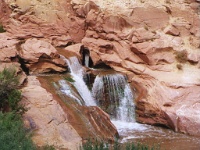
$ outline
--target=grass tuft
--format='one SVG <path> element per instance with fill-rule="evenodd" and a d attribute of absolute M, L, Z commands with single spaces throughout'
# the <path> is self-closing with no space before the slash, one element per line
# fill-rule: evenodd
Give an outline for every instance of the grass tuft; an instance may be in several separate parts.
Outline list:
<path fill-rule="evenodd" d="M 69 82 L 73 82 L 72 83 L 76 81 L 72 78 L 70 77 L 65 77 L 64 79 Z"/>
<path fill-rule="evenodd" d="M 182 51 L 177 52 L 175 53 L 176 57 L 175 55 L 176 60 L 180 63 L 186 63 L 188 59 L 188 55 L 187 57 L 188 54 L 186 50 L 184 50 Z"/>
<path fill-rule="evenodd" d="M 130 143 L 122 144 L 117 141 L 114 142 L 114 144 L 110 144 L 102 142 L 96 142 L 98 141 L 93 142 L 90 140 L 89 140 L 79 149 L 84 150 L 160 150 L 160 146 L 150 146 L 139 143 L 135 144 L 136 143 Z"/>
<path fill-rule="evenodd" d="M 6 31 L 0 23 L 0 33 L 6 32 Z"/>

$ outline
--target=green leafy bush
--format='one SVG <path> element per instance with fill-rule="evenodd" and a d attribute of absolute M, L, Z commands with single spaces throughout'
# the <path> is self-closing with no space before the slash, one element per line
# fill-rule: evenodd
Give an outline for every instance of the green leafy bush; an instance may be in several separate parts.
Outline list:
<path fill-rule="evenodd" d="M 0 149 L 3 150 L 36 150 L 36 146 L 33 144 L 31 140 L 30 135 L 27 134 L 23 126 L 23 123 L 21 119 L 21 116 L 12 112 L 4 113 L 0 112 Z"/>
<path fill-rule="evenodd" d="M 16 78 L 16 73 L 15 69 L 9 68 L 5 68 L 4 70 L 0 72 L 0 150 L 37 150 L 35 149 L 44 150 L 54 150 L 54 147 L 52 146 L 47 145 L 43 147 L 36 147 L 33 143 L 31 139 L 30 135 L 23 126 L 23 122 L 21 117 L 21 113 L 25 112 L 25 108 L 21 105 L 19 103 L 21 99 L 21 93 L 18 89 L 19 81 L 17 76 Z M 8 111 L 7 107 L 9 107 Z"/>
<path fill-rule="evenodd" d="M 76 81 L 72 78 L 70 77 L 65 77 L 65 80 L 69 82 L 73 82 L 72 83 Z"/>
<path fill-rule="evenodd" d="M 114 142 L 114 144 L 110 144 L 110 145 L 106 143 L 100 142 L 91 142 L 91 140 L 88 140 L 86 143 L 85 142 L 81 148 L 81 150 L 160 150 L 160 147 L 158 146 L 150 146 L 139 143 L 135 144 L 136 143 L 128 143 L 122 144 L 117 141 Z"/>
<path fill-rule="evenodd" d="M 19 102 L 21 99 L 21 93 L 18 89 L 19 81 L 17 76 L 16 78 L 16 73 L 15 69 L 8 68 L 6 68 L 1 72 L 0 73 L 0 98 L 1 96 L 0 103 L 0 110 L 3 111 L 7 111 L 5 110 L 9 108 L 8 107 L 12 110 L 17 111 L 24 110 L 24 109 L 20 104 L 19 106 Z"/>
<path fill-rule="evenodd" d="M 0 33 L 6 32 L 6 31 L 0 23 Z"/>
<path fill-rule="evenodd" d="M 158 146 L 151 146 L 153 147 L 139 143 L 135 144 L 136 143 L 127 143 L 126 146 L 126 150 L 158 150 L 161 148 Z"/>
<path fill-rule="evenodd" d="M 85 142 L 81 148 L 81 150 L 109 150 L 109 145 L 106 143 L 102 142 L 98 142 L 97 140 L 94 142 L 93 142 L 90 140 L 89 139 L 86 143 Z"/>

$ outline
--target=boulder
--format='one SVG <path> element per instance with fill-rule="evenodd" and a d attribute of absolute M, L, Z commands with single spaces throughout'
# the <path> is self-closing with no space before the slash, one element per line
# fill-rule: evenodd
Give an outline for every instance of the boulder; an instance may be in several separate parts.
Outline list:
<path fill-rule="evenodd" d="M 119 138 L 119 136 L 116 127 L 111 123 L 109 115 L 103 111 L 103 110 L 98 107 L 94 106 L 90 106 L 92 107 L 87 107 L 83 108 L 83 112 L 84 114 L 88 119 L 94 129 L 96 136 L 96 138 L 100 137 L 103 140 L 110 141 L 108 142 L 112 142 L 116 139 L 114 138 Z"/>
<path fill-rule="evenodd" d="M 36 39 L 37 38 L 32 38 L 34 39 L 27 39 L 25 43 L 21 45 L 21 48 L 19 54 L 25 63 L 27 68 L 29 69 L 29 73 L 31 74 L 36 73 L 34 74 L 40 73 L 44 73 L 52 71 L 62 72 L 67 70 L 65 69 L 67 69 L 65 61 L 61 59 L 59 54 L 58 54 L 56 49 L 49 43 L 45 41 Z"/>
<path fill-rule="evenodd" d="M 100 0 L 91 0 L 89 3 L 84 0 L 58 0 L 43 1 L 27 0 L 26 2 L 10 0 L 8 1 L 0 0 L 0 19 L 6 31 L 10 33 L 10 38 L 18 40 L 26 40 L 19 50 L 19 54 L 30 71 L 30 73 L 40 73 L 52 71 L 57 71 L 61 72 L 66 70 L 66 65 L 64 61 L 60 59 L 58 53 L 52 45 L 57 46 L 65 47 L 66 53 L 73 51 L 77 54 L 81 44 L 90 51 L 90 55 L 94 65 L 103 63 L 113 68 L 118 71 L 128 74 L 130 82 L 137 87 L 136 98 L 137 118 L 138 122 L 167 126 L 177 131 L 187 133 L 193 135 L 199 135 L 199 120 L 197 108 L 199 110 L 199 80 L 200 69 L 199 54 L 200 20 L 197 11 L 199 2 L 194 0 L 186 1 L 182 0 L 170 1 L 152 1 L 148 0 L 144 1 L 120 0 L 116 1 Z M 16 41 L 9 46 L 8 38 L 2 41 L 8 45 L 0 48 L 2 52 L 0 56 L 2 61 L 9 62 L 15 57 L 17 53 L 14 47 Z M 177 55 L 186 50 L 185 55 Z M 75 43 L 80 43 L 80 45 L 68 46 Z"/>
<path fill-rule="evenodd" d="M 0 33 L 0 62 L 10 62 L 17 57 L 18 52 L 17 51 L 16 45 L 19 41 L 15 39 L 12 39 L 9 34 L 5 33 Z"/>

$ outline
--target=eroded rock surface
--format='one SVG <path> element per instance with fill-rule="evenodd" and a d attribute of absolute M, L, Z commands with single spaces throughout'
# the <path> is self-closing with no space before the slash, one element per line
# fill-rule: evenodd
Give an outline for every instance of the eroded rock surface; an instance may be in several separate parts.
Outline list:
<path fill-rule="evenodd" d="M 51 93 L 47 92 L 44 88 L 42 88 L 40 83 L 36 78 L 35 76 L 29 76 L 28 79 L 28 84 L 22 89 L 22 93 L 23 97 L 24 97 L 23 102 L 28 109 L 28 110 L 24 115 L 25 124 L 27 128 L 28 129 L 34 131 L 33 138 L 32 136 L 33 141 L 39 146 L 50 145 L 56 146 L 55 147 L 60 149 L 62 148 L 74 150 L 74 149 L 78 149 L 81 144 L 81 138 L 76 131 L 71 125 L 68 121 L 68 119 L 67 115 L 53 97 Z"/>
<path fill-rule="evenodd" d="M 61 59 L 59 54 L 58 54 L 56 49 L 49 43 L 45 41 L 36 39 L 37 38 L 32 38 L 34 39 L 27 39 L 25 43 L 21 45 L 21 47 L 19 51 L 19 55 L 23 60 L 26 66 L 29 70 L 30 75 L 31 74 L 36 73 L 44 73 L 53 71 L 60 72 L 66 71 L 67 68 L 66 67 L 65 61 Z"/>
<path fill-rule="evenodd" d="M 1 21 L 7 31 L 16 39 L 25 39 L 34 37 L 46 39 L 51 44 L 55 46 L 62 46 L 66 47 L 70 44 L 79 43 L 89 49 L 94 65 L 105 63 L 116 70 L 128 74 L 130 80 L 137 91 L 138 98 L 136 99 L 137 111 L 137 120 L 144 123 L 165 125 L 177 131 L 199 136 L 200 128 L 200 120 L 199 109 L 200 97 L 199 93 L 200 89 L 200 36 L 199 1 L 195 0 L 178 0 L 174 1 L 170 0 L 157 1 L 147 0 L 126 0 L 93 0 L 89 2 L 84 0 L 72 0 L 71 2 L 62 0 L 58 1 L 54 0 L 48 1 L 43 1 L 29 0 L 25 2 L 18 0 L 16 1 L 12 0 L 8 1 L 0 0 L 0 15 Z M 37 69 L 37 65 L 32 67 Z"/>

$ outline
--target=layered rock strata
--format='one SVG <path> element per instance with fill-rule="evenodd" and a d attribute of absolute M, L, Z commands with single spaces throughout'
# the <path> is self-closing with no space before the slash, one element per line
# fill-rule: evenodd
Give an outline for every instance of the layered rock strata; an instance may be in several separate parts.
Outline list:
<path fill-rule="evenodd" d="M 94 65 L 105 63 L 116 70 L 125 73 L 129 76 L 130 81 L 136 90 L 137 97 L 136 101 L 136 107 L 137 119 L 139 122 L 157 125 L 163 125 L 171 128 L 177 131 L 199 136 L 200 134 L 200 93 L 200 34 L 199 1 L 195 0 L 178 0 L 174 1 L 168 0 L 157 1 L 145 0 L 137 0 L 133 1 L 129 0 L 94 0 L 90 1 L 76 0 L 68 1 L 64 0 L 56 1 L 57 0 L 43 1 L 29 0 L 25 2 L 21 0 L 14 1 L 12 0 L 6 1 L 0 0 L 0 18 L 3 25 L 10 34 L 12 41 L 25 39 L 27 44 L 29 38 L 45 39 L 50 44 L 54 46 L 66 47 L 70 45 L 79 43 L 90 50 L 90 55 Z M 49 58 L 54 62 L 54 58 Z M 74 49 L 75 53 L 79 50 Z"/>

